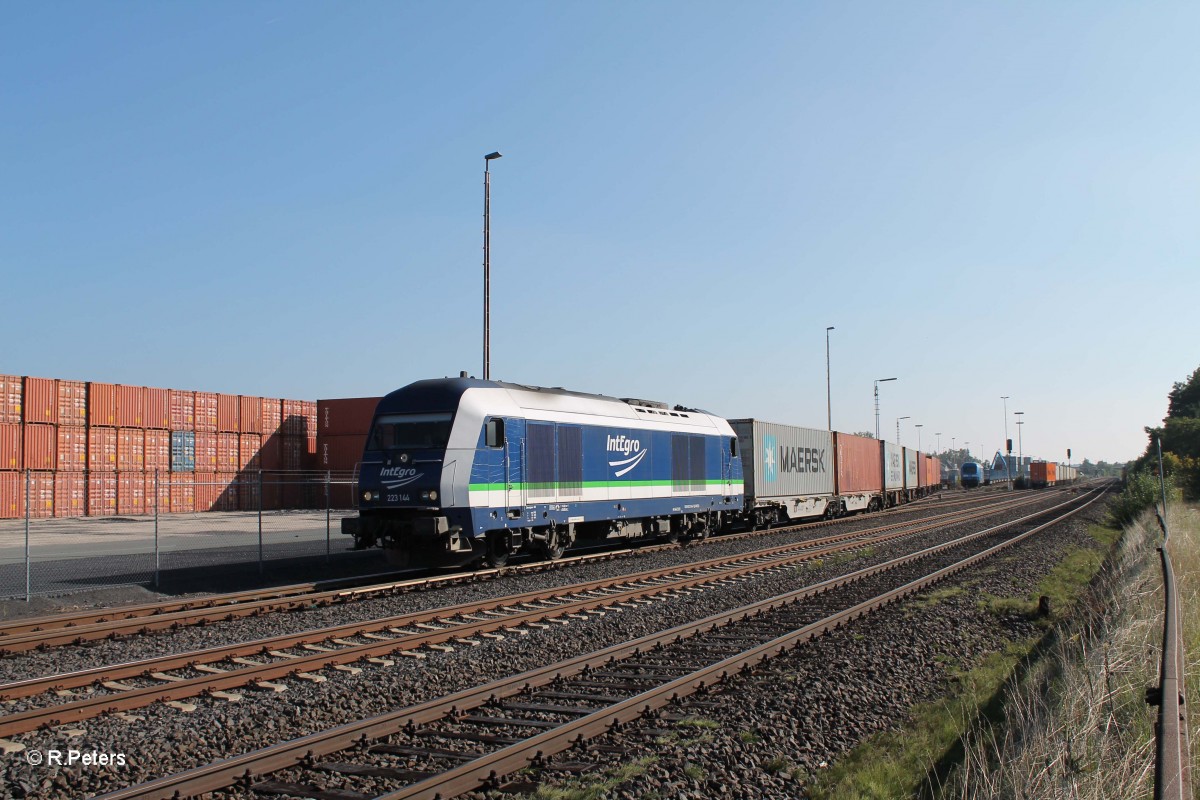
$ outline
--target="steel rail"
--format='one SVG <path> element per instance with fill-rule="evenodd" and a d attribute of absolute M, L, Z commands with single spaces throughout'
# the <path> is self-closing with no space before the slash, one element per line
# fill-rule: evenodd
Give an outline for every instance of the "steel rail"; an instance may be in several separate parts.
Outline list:
<path fill-rule="evenodd" d="M 1079 503 L 1078 497 L 1050 509 L 813 585 L 548 666 L 535 669 L 400 710 L 326 730 L 101 795 L 95 800 L 163 800 L 194 796 L 249 782 L 255 777 L 306 763 L 319 757 L 455 715 L 488 702 L 506 698 L 659 646 L 675 643 L 803 600 L 1007 529 L 1054 510 Z M 475 760 L 445 774 L 446 779 L 430 778 L 399 791 L 431 791 L 430 795 L 411 796 L 447 797 L 482 786 L 484 782 L 566 748 L 584 734 L 576 723 L 574 728 L 557 737 L 562 727 Z M 632 719 L 686 691 L 688 685 L 705 686 L 717 676 L 733 674 L 735 656 L 692 674 L 589 715 L 585 726 L 601 733 L 616 723 Z M 931 574 L 942 577 L 1063 520 L 1097 499 L 1093 497 L 1066 514 L 960 562 Z M 809 637 L 865 614 L 878 597 L 799 630 L 810 630 Z M 740 654 L 747 664 L 788 649 L 777 639 Z M 916 591 L 913 581 L 885 596 Z"/>
<path fill-rule="evenodd" d="M 872 537 L 877 531 L 857 531 L 681 566 L 514 595 L 232 645 L 0 685 L 0 700 L 101 683 L 116 692 L 0 716 L 0 737 L 8 737 L 44 726 L 83 720 L 108 712 L 127 711 L 157 702 L 174 701 L 330 667 L 493 633 L 533 622 L 607 608 L 614 605 L 781 568 L 815 558 L 907 537 L 986 516 L 991 512 L 976 511 L 947 522 L 884 525 L 882 536 Z M 268 655 L 282 660 L 237 668 L 203 669 L 204 675 L 193 678 L 165 675 L 166 670 L 218 663 L 251 655 Z M 453 626 L 438 630 L 378 637 L 373 632 L 434 623 Z M 159 684 L 135 688 L 110 684 L 131 677 L 149 677 Z M 512 607 L 553 601 L 554 605 L 518 614 Z M 302 656 L 281 653 L 287 648 L 309 645 L 315 652 Z M 494 618 L 469 622 L 450 622 L 453 617 L 468 617 L 479 612 Z M 384 640 L 355 645 L 344 640 L 351 636 Z M 600 591 L 616 592 L 572 601 L 562 599 Z M 338 648 L 310 646 L 332 640 Z"/>
<path fill-rule="evenodd" d="M 384 596 L 431 589 L 443 585 L 456 585 L 519 572 L 533 572 L 560 568 L 578 563 L 607 560 L 626 554 L 672 548 L 677 545 L 661 545 L 632 550 L 626 549 L 512 567 L 409 579 L 377 585 L 256 599 L 236 604 L 183 610 L 62 627 L 53 627 L 0 637 L 0 656 L 39 649 L 113 638 L 123 635 L 142 635 L 154 631 L 173 630 L 188 626 L 260 615 L 281 610 L 298 610 L 327 606 L 368 596 Z M 834 520 L 770 530 L 771 534 L 825 526 L 840 521 Z M 1010 498 L 1003 502 L 983 506 L 978 511 L 990 509 L 1001 510 L 1020 501 Z M 965 512 L 959 511 L 920 520 L 892 523 L 897 526 L 942 518 Z M 766 531 L 720 537 L 720 542 L 751 535 L 767 535 Z M 889 526 L 882 526 L 871 530 L 882 530 Z"/>

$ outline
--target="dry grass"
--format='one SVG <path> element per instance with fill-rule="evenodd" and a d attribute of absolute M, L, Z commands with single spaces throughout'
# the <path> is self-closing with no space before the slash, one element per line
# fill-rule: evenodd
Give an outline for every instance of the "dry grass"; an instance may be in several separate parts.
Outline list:
<path fill-rule="evenodd" d="M 930 794 L 942 800 L 958 798 L 1011 798 L 1015 800 L 1105 800 L 1152 797 L 1154 769 L 1153 723 L 1157 710 L 1144 702 L 1144 689 L 1157 685 L 1163 601 L 1157 546 L 1161 535 L 1151 514 L 1129 526 L 1106 576 L 1078 608 L 1074 622 L 1054 636 L 1041 658 L 1027 663 L 1027 671 L 1006 689 L 999 719 L 971 721 L 961 760 Z M 1171 511 L 1172 561 L 1179 585 L 1188 654 L 1186 679 L 1190 709 L 1200 700 L 1200 510 L 1176 505 Z M 1198 736 L 1193 712 L 1192 741 Z"/>

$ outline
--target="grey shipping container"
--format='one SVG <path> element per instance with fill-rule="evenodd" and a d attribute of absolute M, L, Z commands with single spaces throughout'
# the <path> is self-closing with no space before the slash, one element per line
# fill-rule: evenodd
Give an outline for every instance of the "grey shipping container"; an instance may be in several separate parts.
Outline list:
<path fill-rule="evenodd" d="M 889 490 L 900 490 L 904 488 L 904 469 L 902 448 L 884 440 L 883 445 L 883 459 L 884 489 Z"/>
<path fill-rule="evenodd" d="M 774 498 L 832 495 L 834 491 L 835 470 L 832 435 L 829 431 L 803 428 L 747 419 L 729 421 L 738 437 L 748 499 L 758 500 Z"/>
<path fill-rule="evenodd" d="M 919 488 L 919 462 L 918 453 L 915 449 L 904 447 L 905 476 L 905 487 L 909 490 L 915 490 Z"/>

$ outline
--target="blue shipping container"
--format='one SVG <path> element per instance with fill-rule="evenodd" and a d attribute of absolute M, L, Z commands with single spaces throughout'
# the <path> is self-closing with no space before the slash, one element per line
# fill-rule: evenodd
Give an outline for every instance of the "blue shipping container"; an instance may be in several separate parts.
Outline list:
<path fill-rule="evenodd" d="M 195 472 L 195 433 L 190 431 L 173 431 L 171 435 L 171 472 Z"/>

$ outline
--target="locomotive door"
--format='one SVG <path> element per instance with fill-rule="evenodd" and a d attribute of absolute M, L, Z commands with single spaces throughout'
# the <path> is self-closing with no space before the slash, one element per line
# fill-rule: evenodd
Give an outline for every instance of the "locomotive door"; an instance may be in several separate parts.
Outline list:
<path fill-rule="evenodd" d="M 505 476 L 505 507 L 514 508 L 524 506 L 526 494 L 525 478 L 526 448 L 526 438 L 524 430 L 524 421 L 516 420 L 510 420 L 512 435 L 508 436 L 506 443 L 504 468 Z"/>

